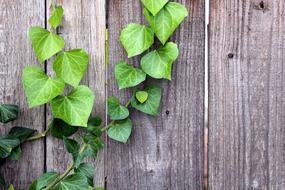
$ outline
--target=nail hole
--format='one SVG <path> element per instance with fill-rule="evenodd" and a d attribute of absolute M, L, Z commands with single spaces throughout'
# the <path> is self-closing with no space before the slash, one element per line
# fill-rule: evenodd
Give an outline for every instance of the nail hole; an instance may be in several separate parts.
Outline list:
<path fill-rule="evenodd" d="M 229 53 L 228 56 L 228 58 L 232 59 L 234 56 L 234 54 L 233 53 Z"/>
<path fill-rule="evenodd" d="M 265 6 L 263 1 L 262 0 L 259 4 L 260 9 L 264 9 L 264 5 Z"/>
<path fill-rule="evenodd" d="M 169 113 L 169 110 L 166 110 L 166 115 L 169 115 L 170 111 Z"/>

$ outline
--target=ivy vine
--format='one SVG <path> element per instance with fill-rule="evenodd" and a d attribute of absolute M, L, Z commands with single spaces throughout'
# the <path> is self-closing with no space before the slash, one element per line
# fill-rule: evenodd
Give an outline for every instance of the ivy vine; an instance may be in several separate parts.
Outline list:
<path fill-rule="evenodd" d="M 150 26 L 135 23 L 131 23 L 122 30 L 120 36 L 120 41 L 127 53 L 129 58 L 142 54 L 139 69 L 125 61 L 121 61 L 115 65 L 115 76 L 119 89 L 134 88 L 134 94 L 125 106 L 120 103 L 119 99 L 113 96 L 107 99 L 107 112 L 109 116 L 110 122 L 107 126 L 101 128 L 102 118 L 91 116 L 96 94 L 88 87 L 80 83 L 88 67 L 89 57 L 85 50 L 79 49 L 63 50 L 65 42 L 62 37 L 55 33 L 62 20 L 64 11 L 62 6 L 53 6 L 53 10 L 48 22 L 53 30 L 50 31 L 44 28 L 36 26 L 29 29 L 29 38 L 36 55 L 41 64 L 50 59 L 54 60 L 52 67 L 56 77 L 50 77 L 40 66 L 29 66 L 24 68 L 22 81 L 29 108 L 47 104 L 51 104 L 52 119 L 45 132 L 37 134 L 35 130 L 22 127 L 13 127 L 8 134 L 0 137 L 0 160 L 2 165 L 6 159 L 17 160 L 21 157 L 21 144 L 25 142 L 40 139 L 50 134 L 54 137 L 63 140 L 66 150 L 71 154 L 73 161 L 64 173 L 48 172 L 32 182 L 28 190 L 80 190 L 103 189 L 93 186 L 94 165 L 85 161 L 86 156 L 96 159 L 97 152 L 104 147 L 104 141 L 100 138 L 105 131 L 111 139 L 124 143 L 128 142 L 132 129 L 132 122 L 129 110 L 130 106 L 146 114 L 154 116 L 158 115 L 162 92 L 160 86 L 153 84 L 139 90 L 138 85 L 145 81 L 147 77 L 171 80 L 172 66 L 179 54 L 178 46 L 173 42 L 168 42 L 169 38 L 188 14 L 186 8 L 181 4 L 164 0 L 141 0 L 144 6 L 144 15 Z M 15 120 L 19 115 L 19 107 L 15 105 L 3 104 L 0 107 L 0 122 L 5 123 Z M 78 128 L 83 128 L 82 142 L 78 142 L 70 136 L 77 132 Z M 161 43 L 161 47 L 153 51 L 149 51 L 155 41 L 155 35 Z M 14 190 L 13 184 L 7 187 L 4 178 L 0 176 L 0 185 L 5 189 Z M 67 95 L 63 95 L 66 86 L 71 87 Z"/>

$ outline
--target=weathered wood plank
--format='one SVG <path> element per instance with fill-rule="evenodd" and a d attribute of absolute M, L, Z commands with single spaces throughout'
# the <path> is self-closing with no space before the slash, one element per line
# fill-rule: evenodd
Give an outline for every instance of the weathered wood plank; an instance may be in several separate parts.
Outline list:
<path fill-rule="evenodd" d="M 236 189 L 285 189 L 285 137 L 284 122 L 285 114 L 284 84 L 285 73 L 283 68 L 285 63 L 284 54 L 285 47 L 284 43 L 285 27 L 284 13 L 285 9 L 285 2 L 281 0 L 246 0 L 242 1 L 226 0 L 211 1 L 210 30 L 210 86 L 209 109 L 209 189 L 225 190 Z"/>
<path fill-rule="evenodd" d="M 173 79 L 171 82 L 163 81 L 155 81 L 162 85 L 163 91 L 162 106 L 160 112 L 162 113 L 156 118 L 148 116 L 133 110 L 131 116 L 134 126 L 131 138 L 126 145 L 118 143 L 108 139 L 107 157 L 106 155 L 107 188 L 111 190 L 116 189 L 135 190 L 154 189 L 158 190 L 167 189 L 202 189 L 203 167 L 203 131 L 204 65 L 204 1 L 179 0 L 182 4 L 186 5 L 190 13 L 190 15 L 175 34 L 172 40 L 178 43 L 181 52 L 179 59 L 173 67 Z M 117 62 L 121 60 L 127 60 L 127 56 L 121 45 L 118 41 L 119 33 L 124 26 L 131 22 L 144 23 L 144 18 L 142 11 L 142 7 L 139 0 L 109 0 L 108 22 L 109 30 L 109 55 L 108 78 L 108 96 L 115 95 L 122 99 L 122 103 L 126 103 L 131 95 L 130 91 L 118 91 L 118 87 L 114 77 L 114 67 Z M 139 58 L 135 58 L 127 61 L 135 65 L 139 65 Z M 149 79 L 147 83 L 154 82 Z"/>
<path fill-rule="evenodd" d="M 59 30 L 60 35 L 65 39 L 66 44 L 65 49 L 67 50 L 77 48 L 81 48 L 87 51 L 90 56 L 90 60 L 87 75 L 82 83 L 87 84 L 96 93 L 96 100 L 94 114 L 105 118 L 105 43 L 105 0 L 87 0 L 83 1 L 75 0 L 70 0 L 68 1 L 58 1 L 63 4 L 64 11 L 64 18 L 62 26 Z M 47 169 L 63 172 L 71 161 L 71 156 L 66 152 L 62 141 L 52 138 L 47 138 Z M 104 152 L 101 152 L 98 157 L 95 163 L 96 167 L 95 184 L 99 186 L 104 186 Z M 48 14 L 51 12 L 51 1 L 47 1 Z M 50 72 L 51 70 L 51 62 L 48 66 Z"/>
<path fill-rule="evenodd" d="M 28 109 L 26 100 L 21 83 L 22 71 L 25 66 L 33 64 L 37 64 L 40 66 L 33 51 L 27 35 L 30 26 L 35 25 L 44 26 L 45 20 L 45 6 L 43 1 L 32 0 L 28 1 L 20 0 L 1 0 L 0 3 L 0 103 L 9 103 L 21 105 L 21 118 L 9 125 L 0 125 L 0 131 L 1 135 L 7 133 L 12 126 L 22 126 L 36 129 L 39 131 L 43 131 L 45 122 L 44 107 L 32 109 Z M 23 146 L 23 157 L 18 161 L 9 161 L 1 168 L 1 172 L 4 176 L 8 183 L 13 183 L 17 188 L 22 187 L 26 188 L 31 181 L 43 173 L 44 167 L 44 140 L 38 140 L 40 141 L 30 143 L 30 142 Z"/>

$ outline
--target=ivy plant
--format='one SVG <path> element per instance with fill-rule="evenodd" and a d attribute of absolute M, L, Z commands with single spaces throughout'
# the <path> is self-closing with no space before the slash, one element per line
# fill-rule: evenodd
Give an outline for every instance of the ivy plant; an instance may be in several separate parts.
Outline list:
<path fill-rule="evenodd" d="M 172 66 L 179 54 L 178 46 L 173 42 L 168 41 L 169 38 L 188 14 L 186 8 L 181 4 L 164 0 L 141 0 L 144 7 L 144 14 L 150 25 L 145 25 L 138 23 L 131 23 L 122 29 L 119 40 L 130 58 L 136 56 L 141 55 L 140 67 L 136 67 L 124 60 L 115 65 L 115 76 L 119 90 L 133 88 L 133 94 L 127 104 L 122 104 L 118 98 L 111 96 L 106 101 L 109 120 L 103 123 L 109 123 L 102 127 L 102 118 L 91 116 L 95 99 L 95 93 L 87 86 L 80 83 L 88 68 L 89 56 L 84 49 L 76 49 L 64 50 L 65 40 L 55 32 L 57 28 L 61 23 L 64 15 L 63 7 L 53 5 L 53 12 L 48 20 L 51 30 L 37 26 L 31 27 L 29 31 L 29 39 L 40 64 L 24 68 L 22 78 L 23 85 L 28 105 L 31 108 L 47 104 L 51 106 L 52 117 L 47 129 L 43 132 L 35 134 L 35 130 L 22 127 L 13 127 L 9 133 L 0 137 L 0 160 L 3 161 L 7 159 L 16 160 L 21 157 L 21 144 L 29 141 L 33 141 L 45 137 L 49 134 L 54 138 L 61 139 L 67 152 L 69 153 L 73 160 L 64 173 L 61 174 L 55 171 L 49 171 L 33 181 L 28 190 L 88 190 L 95 189 L 100 190 L 104 188 L 94 187 L 93 180 L 95 169 L 91 162 L 85 162 L 86 157 L 96 158 L 98 151 L 104 147 L 104 142 L 101 137 L 105 131 L 109 138 L 121 143 L 127 143 L 133 129 L 129 106 L 151 116 L 158 116 L 162 94 L 162 89 L 158 84 L 140 85 L 148 78 L 171 80 Z M 0 108 L 0 122 L 5 123 L 15 120 L 19 115 L 19 109 L 16 105 L 2 104 Z M 54 75 L 47 74 L 41 64 L 47 63 L 47 60 L 53 60 L 52 67 Z M 14 189 L 13 185 L 7 186 L 3 177 L 0 174 L 0 186 L 10 190 Z M 73 139 L 73 134 L 77 132 L 81 128 L 81 139 Z M 155 37 L 159 40 L 161 46 L 154 50 Z"/>

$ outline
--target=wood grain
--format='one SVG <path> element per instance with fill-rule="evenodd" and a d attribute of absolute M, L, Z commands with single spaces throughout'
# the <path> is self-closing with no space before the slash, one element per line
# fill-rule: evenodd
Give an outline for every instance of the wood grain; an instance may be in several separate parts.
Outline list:
<path fill-rule="evenodd" d="M 87 85 L 96 93 L 96 101 L 93 115 L 97 115 L 103 118 L 105 117 L 105 67 L 105 25 L 106 27 L 105 18 L 105 0 L 84 0 L 86 1 L 73 0 L 63 1 L 65 0 L 57 2 L 62 3 L 64 10 L 64 19 L 62 25 L 59 29 L 59 33 L 65 40 L 65 50 L 68 50 L 76 48 L 82 48 L 89 54 L 90 58 L 88 71 L 82 83 Z M 71 161 L 71 156 L 66 152 L 62 141 L 52 138 L 47 138 L 47 170 L 55 170 L 61 172 L 65 171 Z M 96 186 L 104 187 L 104 153 L 103 151 L 99 154 L 95 163 L 96 167 L 95 182 Z M 48 16 L 51 10 L 51 1 L 47 1 Z M 51 71 L 51 62 L 48 66 L 49 73 Z M 50 111 L 47 112 L 49 115 Z"/>
<path fill-rule="evenodd" d="M 157 117 L 147 116 L 132 109 L 133 131 L 131 138 L 126 145 L 109 140 L 106 159 L 107 185 L 108 190 L 122 189 L 127 190 L 137 190 L 154 189 L 158 190 L 171 189 L 202 189 L 203 167 L 203 126 L 204 71 L 204 1 L 196 0 L 179 0 L 182 4 L 186 5 L 190 13 L 186 20 L 175 34 L 172 40 L 178 43 L 181 52 L 178 60 L 173 67 L 173 81 L 158 81 L 148 80 L 148 84 L 154 82 L 160 84 L 163 89 L 162 105 L 160 111 L 161 114 Z M 137 66 L 139 65 L 139 57 L 128 60 L 126 54 L 118 40 L 119 34 L 123 27 L 132 22 L 145 23 L 140 1 L 126 0 L 109 0 L 108 20 L 109 32 L 109 54 L 108 77 L 108 96 L 115 95 L 121 99 L 122 103 L 126 103 L 132 94 L 129 90 L 118 91 L 118 87 L 114 77 L 114 66 L 119 60 L 124 60 Z"/>
<path fill-rule="evenodd" d="M 284 93 L 285 85 L 284 80 L 285 76 L 284 67 L 285 61 L 284 56 L 285 44 L 284 46 L 285 24 L 284 14 L 285 8 L 285 2 L 281 0 L 218 0 L 211 1 L 210 30 L 210 67 L 209 128 L 209 189 L 220 190 L 240 189 L 277 190 L 285 188 L 285 119 L 285 104 Z"/>
<path fill-rule="evenodd" d="M 37 61 L 28 38 L 28 28 L 33 25 L 44 26 L 45 20 L 45 6 L 41 1 L 33 0 L 26 1 L 22 0 L 0 0 L 0 103 L 9 103 L 21 105 L 21 118 L 9 125 L 0 125 L 0 131 L 1 135 L 6 134 L 12 126 L 20 126 L 32 128 L 43 132 L 45 122 L 44 107 L 28 109 L 27 102 L 23 90 L 21 81 L 22 75 L 22 71 L 25 66 L 34 64 L 41 66 Z M 18 161 L 9 161 L 1 168 L 1 172 L 4 176 L 8 184 L 13 183 L 17 189 L 20 187 L 26 188 L 31 181 L 43 173 L 44 167 L 44 140 L 38 140 L 40 141 L 25 144 L 23 147 L 23 157 Z"/>

